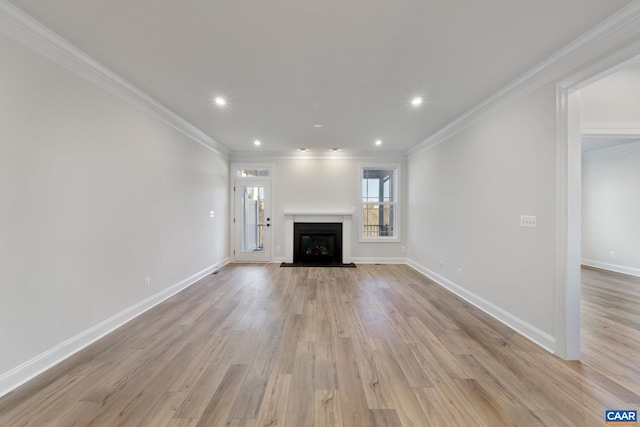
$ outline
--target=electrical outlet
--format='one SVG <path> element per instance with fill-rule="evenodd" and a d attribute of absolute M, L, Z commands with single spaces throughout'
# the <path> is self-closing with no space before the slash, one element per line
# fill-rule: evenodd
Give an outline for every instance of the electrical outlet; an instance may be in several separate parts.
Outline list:
<path fill-rule="evenodd" d="M 442 269 L 444 268 L 444 263 L 441 259 L 439 262 L 439 266 L 441 270 Z"/>
<path fill-rule="evenodd" d="M 460 278 L 462 275 L 462 268 L 458 268 L 457 270 L 457 274 Z"/>
<path fill-rule="evenodd" d="M 275 250 L 278 254 L 279 253 L 281 249 L 282 248 L 278 245 L 275 246 Z"/>
<path fill-rule="evenodd" d="M 209 212 L 210 216 L 210 218 L 214 218 L 215 216 L 215 210 L 214 212 L 213 210 Z"/>
<path fill-rule="evenodd" d="M 144 282 L 144 287 L 146 288 L 150 287 L 151 283 L 150 277 L 145 277 Z"/>
<path fill-rule="evenodd" d="M 611 251 L 610 253 L 610 257 L 611 259 L 615 259 L 616 257 L 616 253 L 615 251 Z"/>
<path fill-rule="evenodd" d="M 535 216 L 525 215 L 521 215 L 520 222 L 520 226 L 523 227 L 532 228 L 536 228 L 537 226 L 537 217 Z"/>
<path fill-rule="evenodd" d="M 401 249 L 401 250 L 404 254 L 406 252 L 406 248 L 404 245 Z"/>

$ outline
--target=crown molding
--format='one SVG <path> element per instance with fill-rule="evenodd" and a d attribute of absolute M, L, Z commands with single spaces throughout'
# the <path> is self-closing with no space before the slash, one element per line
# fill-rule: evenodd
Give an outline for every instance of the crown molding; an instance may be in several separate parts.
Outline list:
<path fill-rule="evenodd" d="M 315 151 L 311 149 L 305 152 L 280 152 L 276 151 L 266 152 L 257 151 L 253 152 L 243 151 L 235 151 L 230 153 L 230 161 L 235 162 L 245 162 L 285 160 L 380 160 L 401 162 L 405 161 L 407 157 L 404 152 L 344 151 L 333 152 L 329 151 Z"/>
<path fill-rule="evenodd" d="M 55 33 L 23 11 L 6 0 L 0 0 L 0 31 L 8 35 L 53 61 L 118 97 L 150 114 L 159 120 L 177 130 L 191 139 L 228 158 L 229 150 L 144 92 L 100 62 Z"/>
<path fill-rule="evenodd" d="M 557 82 L 569 75 L 575 76 L 580 68 L 587 74 L 592 66 L 612 54 L 619 58 L 618 63 L 630 59 L 633 54 L 637 54 L 640 41 L 640 0 L 635 0 L 630 3 L 525 73 L 430 136 L 407 151 L 407 155 L 418 155 L 434 147 L 509 103 L 549 83 Z"/>
<path fill-rule="evenodd" d="M 581 129 L 581 136 L 588 138 L 640 138 L 640 125 L 636 124 L 582 124 Z"/>
<path fill-rule="evenodd" d="M 582 153 L 582 160 L 589 160 L 594 159 L 614 156 L 626 154 L 636 152 L 640 152 L 640 141 L 636 141 L 628 143 L 605 148 L 589 151 Z"/>

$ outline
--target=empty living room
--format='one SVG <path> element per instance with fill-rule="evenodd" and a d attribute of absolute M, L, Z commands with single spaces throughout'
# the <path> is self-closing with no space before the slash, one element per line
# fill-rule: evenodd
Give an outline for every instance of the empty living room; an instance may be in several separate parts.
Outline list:
<path fill-rule="evenodd" d="M 271 2 L 72 0 L 0 0 L 0 391 L 0 426 L 572 426 L 635 425 L 640 401 L 640 237 L 640 101 L 640 0 L 442 3 L 433 1 Z"/>

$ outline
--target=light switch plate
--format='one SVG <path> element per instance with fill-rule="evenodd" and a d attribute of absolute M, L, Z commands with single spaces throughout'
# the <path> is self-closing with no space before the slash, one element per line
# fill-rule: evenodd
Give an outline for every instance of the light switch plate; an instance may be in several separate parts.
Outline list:
<path fill-rule="evenodd" d="M 536 228 L 537 226 L 537 217 L 535 216 L 525 215 L 521 215 L 520 226 L 523 227 L 532 228 Z"/>

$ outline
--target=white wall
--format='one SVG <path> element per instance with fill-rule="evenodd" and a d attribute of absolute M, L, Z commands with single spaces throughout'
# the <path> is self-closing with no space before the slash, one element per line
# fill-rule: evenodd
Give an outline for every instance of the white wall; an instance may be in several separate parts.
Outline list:
<path fill-rule="evenodd" d="M 640 215 L 640 145 L 637 140 L 617 138 L 618 146 L 583 153 L 583 172 L 582 177 L 583 193 L 582 264 L 640 276 L 640 226 L 638 222 Z M 600 129 L 613 135 L 640 136 L 640 64 L 618 71 L 581 89 L 581 117 L 583 130 Z"/>
<path fill-rule="evenodd" d="M 403 262 L 406 255 L 401 248 L 406 245 L 405 235 L 406 225 L 406 162 L 403 156 L 380 156 L 377 160 L 370 157 L 357 158 L 352 155 L 344 157 L 339 153 L 332 158 L 313 157 L 313 154 L 297 158 L 273 157 L 263 161 L 274 165 L 272 226 L 273 232 L 273 248 L 280 247 L 279 251 L 275 250 L 273 254 L 274 261 L 283 261 L 285 256 L 285 222 L 284 213 L 288 211 L 309 212 L 351 211 L 353 206 L 359 207 L 359 164 L 400 164 L 401 177 L 400 188 L 400 240 L 394 242 L 374 243 L 363 243 L 359 241 L 360 220 L 359 211 L 354 212 L 352 227 L 352 256 L 354 262 Z M 233 163 L 255 164 L 258 158 L 237 153 L 232 159 Z"/>
<path fill-rule="evenodd" d="M 625 273 L 640 276 L 640 194 L 640 144 L 630 144 L 633 149 L 625 153 L 607 156 L 600 156 L 585 158 L 582 166 L 583 204 L 582 254 L 583 264 Z M 615 252 L 615 256 L 611 257 L 611 252 Z"/>
<path fill-rule="evenodd" d="M 409 156 L 408 164 L 408 252 L 412 265 L 546 347 L 554 349 L 555 281 L 556 150 L 555 91 L 554 85 L 547 85 L 484 119 L 427 151 Z M 520 228 L 520 215 L 537 215 L 537 228 Z"/>
<path fill-rule="evenodd" d="M 629 68 L 621 70 L 589 85 L 581 90 L 581 119 L 583 126 L 587 128 L 604 126 L 611 128 L 615 131 L 615 126 L 630 127 L 640 131 L 640 64 Z"/>
<path fill-rule="evenodd" d="M 221 156 L 4 35 L 0 36 L 0 232 L 0 394 L 83 342 L 78 337 L 120 313 L 136 314 L 131 309 L 151 302 L 154 296 L 166 292 L 223 262 L 228 254 L 228 161 Z M 145 288 L 143 284 L 146 276 L 151 277 L 151 287 Z M 215 220 L 209 218 L 209 210 L 216 210 Z M 75 345 L 66 341 L 76 337 Z"/>

